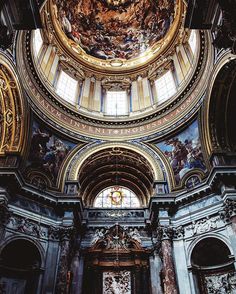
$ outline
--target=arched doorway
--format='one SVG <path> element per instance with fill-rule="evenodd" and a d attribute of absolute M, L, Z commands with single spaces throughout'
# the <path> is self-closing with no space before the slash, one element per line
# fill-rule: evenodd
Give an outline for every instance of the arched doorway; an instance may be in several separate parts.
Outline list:
<path fill-rule="evenodd" d="M 236 275 L 234 265 L 234 259 L 232 259 L 230 251 L 227 245 L 221 240 L 216 238 L 209 237 L 204 239 L 197 243 L 192 252 L 191 257 L 191 262 L 193 271 L 196 281 L 198 285 L 199 293 L 203 294 L 224 293 L 236 293 Z"/>
<path fill-rule="evenodd" d="M 30 294 L 37 293 L 38 283 L 39 277 L 41 270 L 41 258 L 40 253 L 37 247 L 31 241 L 23 239 L 17 239 L 7 244 L 2 250 L 0 256 L 0 293 L 23 294 Z"/>

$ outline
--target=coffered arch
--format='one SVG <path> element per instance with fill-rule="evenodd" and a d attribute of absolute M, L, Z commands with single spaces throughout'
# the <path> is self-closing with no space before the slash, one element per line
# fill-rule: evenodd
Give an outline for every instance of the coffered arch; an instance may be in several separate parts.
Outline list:
<path fill-rule="evenodd" d="M 147 205 L 149 198 L 154 194 L 154 183 L 157 181 L 165 181 L 165 176 L 161 166 L 161 163 L 157 155 L 149 154 L 150 151 L 146 150 L 142 145 L 138 146 L 130 143 L 120 143 L 114 142 L 112 143 L 103 143 L 98 146 L 96 145 L 75 154 L 71 159 L 67 169 L 67 181 L 78 181 L 80 189 L 79 193 L 87 205 L 91 205 L 94 199 L 98 193 L 107 187 L 117 185 L 126 187 L 133 191 L 139 198 L 142 205 Z"/>

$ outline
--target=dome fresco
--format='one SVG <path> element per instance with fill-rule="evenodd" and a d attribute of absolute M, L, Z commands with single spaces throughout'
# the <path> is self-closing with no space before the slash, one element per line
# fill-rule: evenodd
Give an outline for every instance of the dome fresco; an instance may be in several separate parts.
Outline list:
<path fill-rule="evenodd" d="M 110 0 L 89 0 L 91 1 L 83 0 L 54 0 L 54 5 L 56 17 L 62 29 L 69 39 L 73 40 L 77 44 L 89 55 L 104 60 L 114 60 L 118 59 L 127 60 L 141 56 L 149 49 L 150 49 L 162 39 L 167 33 L 174 19 L 175 7 L 175 0 L 157 0 L 118 0 L 114 1 Z"/>

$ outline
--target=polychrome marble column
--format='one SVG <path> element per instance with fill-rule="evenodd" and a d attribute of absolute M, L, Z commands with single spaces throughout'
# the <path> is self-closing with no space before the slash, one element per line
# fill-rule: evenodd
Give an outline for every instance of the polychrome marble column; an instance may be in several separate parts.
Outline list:
<path fill-rule="evenodd" d="M 158 229 L 158 233 L 160 237 L 163 266 L 164 287 L 164 294 L 177 294 L 178 290 L 176 280 L 175 270 L 174 266 L 172 249 L 172 245 L 173 229 L 169 227 L 159 227 Z"/>

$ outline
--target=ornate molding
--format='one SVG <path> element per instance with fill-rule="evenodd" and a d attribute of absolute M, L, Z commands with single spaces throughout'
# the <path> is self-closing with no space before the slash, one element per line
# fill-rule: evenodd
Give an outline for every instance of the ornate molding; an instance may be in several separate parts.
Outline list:
<path fill-rule="evenodd" d="M 0 117 L 0 156 L 3 155 L 4 156 L 8 153 L 20 153 L 23 148 L 23 138 L 25 130 L 25 119 L 24 115 L 25 113 L 25 109 L 23 101 L 23 97 L 20 86 L 18 81 L 17 76 L 11 63 L 6 56 L 6 55 L 0 52 Z"/>
<path fill-rule="evenodd" d="M 207 217 L 197 221 L 192 222 L 192 224 L 185 227 L 186 232 L 189 231 L 190 231 L 191 235 L 197 235 L 208 232 L 212 230 L 217 229 L 217 223 L 220 219 L 220 217 L 218 216 L 214 217 Z"/>
<path fill-rule="evenodd" d="M 144 218 L 144 211 L 132 210 L 134 211 L 127 211 L 116 209 L 115 210 L 103 211 L 104 210 L 98 211 L 89 211 L 88 213 L 88 217 L 91 219 L 104 218 L 114 220 L 119 220 L 129 218 L 133 218 L 135 219 L 140 218 Z"/>

